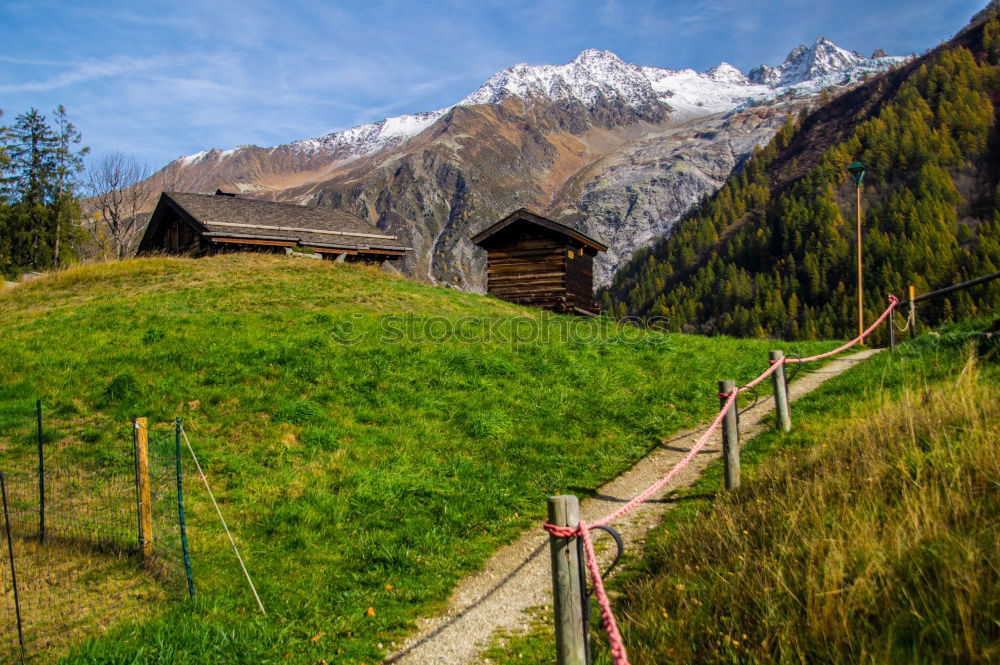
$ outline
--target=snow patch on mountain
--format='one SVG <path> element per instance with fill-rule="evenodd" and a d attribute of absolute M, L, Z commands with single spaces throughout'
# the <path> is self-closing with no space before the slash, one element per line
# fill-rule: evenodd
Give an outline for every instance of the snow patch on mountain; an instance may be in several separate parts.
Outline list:
<path fill-rule="evenodd" d="M 211 151 L 205 150 L 186 156 L 182 157 L 177 160 L 181 166 L 189 166 L 201 160 Z"/>
<path fill-rule="evenodd" d="M 448 110 L 447 108 L 435 111 L 391 117 L 375 123 L 370 123 L 354 127 L 345 131 L 332 133 L 322 137 L 297 141 L 286 145 L 291 149 L 307 153 L 326 152 L 332 155 L 346 155 L 357 157 L 375 152 L 417 135 L 432 124 Z M 278 146 L 270 150 L 275 150 L 286 146 Z"/>
<path fill-rule="evenodd" d="M 676 71 L 643 66 L 642 71 L 649 81 L 659 100 L 670 106 L 674 111 L 676 119 L 687 119 L 711 114 L 728 112 L 756 96 L 764 96 L 772 92 L 769 87 L 752 84 L 742 73 L 725 63 L 706 73 L 700 73 L 690 69 Z"/>

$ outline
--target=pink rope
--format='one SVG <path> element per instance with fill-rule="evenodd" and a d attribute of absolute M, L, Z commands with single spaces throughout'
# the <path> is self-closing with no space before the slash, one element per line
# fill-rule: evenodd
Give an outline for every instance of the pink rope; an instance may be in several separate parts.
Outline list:
<path fill-rule="evenodd" d="M 581 520 L 577 527 L 561 527 L 547 523 L 542 526 L 547 532 L 556 537 L 566 538 L 579 536 L 583 538 L 586 555 L 586 564 L 591 577 L 603 624 L 608 637 L 613 662 L 617 665 L 629 665 L 627 653 L 612 611 L 610 600 L 606 593 L 598 565 L 590 533 L 592 528 L 606 526 L 619 517 L 629 512 L 642 503 L 668 483 L 685 467 L 690 463 L 705 445 L 721 424 L 729 407 L 736 401 L 738 390 L 727 396 L 724 406 L 708 429 L 685 456 L 664 476 L 621 508 L 590 524 Z"/>
<path fill-rule="evenodd" d="M 591 538 L 590 527 L 581 521 L 580 525 L 586 556 L 586 562 L 594 587 L 594 593 L 598 603 L 602 622 L 608 635 L 609 645 L 613 662 L 617 665 L 629 665 L 627 653 L 613 614 L 609 597 L 607 595 L 597 562 L 594 546 Z"/>
<path fill-rule="evenodd" d="M 779 361 L 774 361 L 769 368 L 752 381 L 728 394 L 719 394 L 725 401 L 714 421 L 685 456 L 662 477 L 633 499 L 617 510 L 591 523 L 580 521 L 576 527 L 567 527 L 543 523 L 543 529 L 554 537 L 563 538 L 581 537 L 584 543 L 586 563 L 594 587 L 594 591 L 599 607 L 603 625 L 608 636 L 612 660 L 615 665 L 629 665 L 627 653 L 611 607 L 599 568 L 591 536 L 591 529 L 606 526 L 643 503 L 665 486 L 697 456 L 720 426 L 729 408 L 733 407 L 739 393 L 747 390 L 763 381 L 786 362 L 807 362 L 831 356 L 859 343 L 889 316 L 900 301 L 892 294 L 889 298 L 889 306 L 875 322 L 858 337 L 830 352 L 800 359 L 783 358 Z"/>
<path fill-rule="evenodd" d="M 831 356 L 841 352 L 859 343 L 884 321 L 891 313 L 899 303 L 899 299 L 893 295 L 889 295 L 889 306 L 875 322 L 867 329 L 862 334 L 834 350 L 821 354 L 805 358 L 795 359 L 784 359 L 784 362 L 793 362 L 800 363 L 813 361 Z"/>
<path fill-rule="evenodd" d="M 725 403 L 713 422 L 687 454 L 666 474 L 630 501 L 617 510 L 592 523 L 591 527 L 606 526 L 643 503 L 671 481 L 680 471 L 690 463 L 705 446 L 722 422 L 730 405 L 736 400 L 737 395 L 735 392 L 727 398 Z"/>
<path fill-rule="evenodd" d="M 769 376 L 776 371 L 781 364 L 780 362 L 771 363 L 771 366 L 756 378 L 743 386 L 737 389 L 737 393 L 749 390 L 766 379 Z"/>

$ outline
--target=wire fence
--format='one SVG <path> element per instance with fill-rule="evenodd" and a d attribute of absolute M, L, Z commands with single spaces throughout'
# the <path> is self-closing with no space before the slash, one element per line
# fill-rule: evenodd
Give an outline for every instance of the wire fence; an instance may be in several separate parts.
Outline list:
<path fill-rule="evenodd" d="M 0 537 L 0 663 L 41 662 L 55 658 L 75 642 L 101 632 L 124 617 L 139 617 L 152 611 L 160 602 L 187 591 L 184 561 L 179 537 L 176 432 L 164 428 L 148 433 L 148 464 L 151 547 L 144 552 L 140 538 L 141 522 L 136 443 L 125 430 L 112 455 L 98 464 L 82 464 L 77 449 L 45 443 L 39 414 L 37 455 L 11 454 L 1 461 L 3 511 Z"/>

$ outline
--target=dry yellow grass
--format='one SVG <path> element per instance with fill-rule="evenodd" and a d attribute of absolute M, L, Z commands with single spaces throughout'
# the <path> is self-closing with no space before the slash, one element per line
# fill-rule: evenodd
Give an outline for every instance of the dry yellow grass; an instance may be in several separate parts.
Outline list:
<path fill-rule="evenodd" d="M 981 371 L 973 356 L 954 380 L 905 390 L 898 398 L 877 400 L 848 419 L 833 419 L 803 436 L 819 445 L 777 455 L 742 490 L 719 497 L 708 513 L 654 542 L 646 568 L 651 574 L 632 580 L 625 608 L 627 639 L 636 663 L 695 662 L 799 663 L 806 662 L 942 662 L 989 663 L 1000 658 L 1000 418 L 995 375 Z"/>

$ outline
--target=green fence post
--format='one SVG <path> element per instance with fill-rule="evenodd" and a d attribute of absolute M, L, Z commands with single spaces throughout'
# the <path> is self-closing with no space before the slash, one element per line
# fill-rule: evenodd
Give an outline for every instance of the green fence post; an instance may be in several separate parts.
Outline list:
<path fill-rule="evenodd" d="M 24 665 L 25 659 L 24 641 L 18 583 L 15 570 L 15 563 L 6 490 L 6 485 L 3 472 L 0 472 L 0 496 L 2 500 L 4 523 L 8 552 L 15 609 L 19 651 L 21 665 Z"/>
<path fill-rule="evenodd" d="M 39 398 L 36 402 L 37 426 L 38 465 L 39 487 L 39 538 L 40 542 L 45 542 L 45 476 L 44 463 L 42 402 Z"/>
<path fill-rule="evenodd" d="M 176 470 L 177 492 L 181 547 L 190 598 L 195 598 L 195 592 L 186 529 L 185 514 L 184 510 L 181 453 L 181 420 L 178 416 L 175 421 L 175 436 Z"/>

